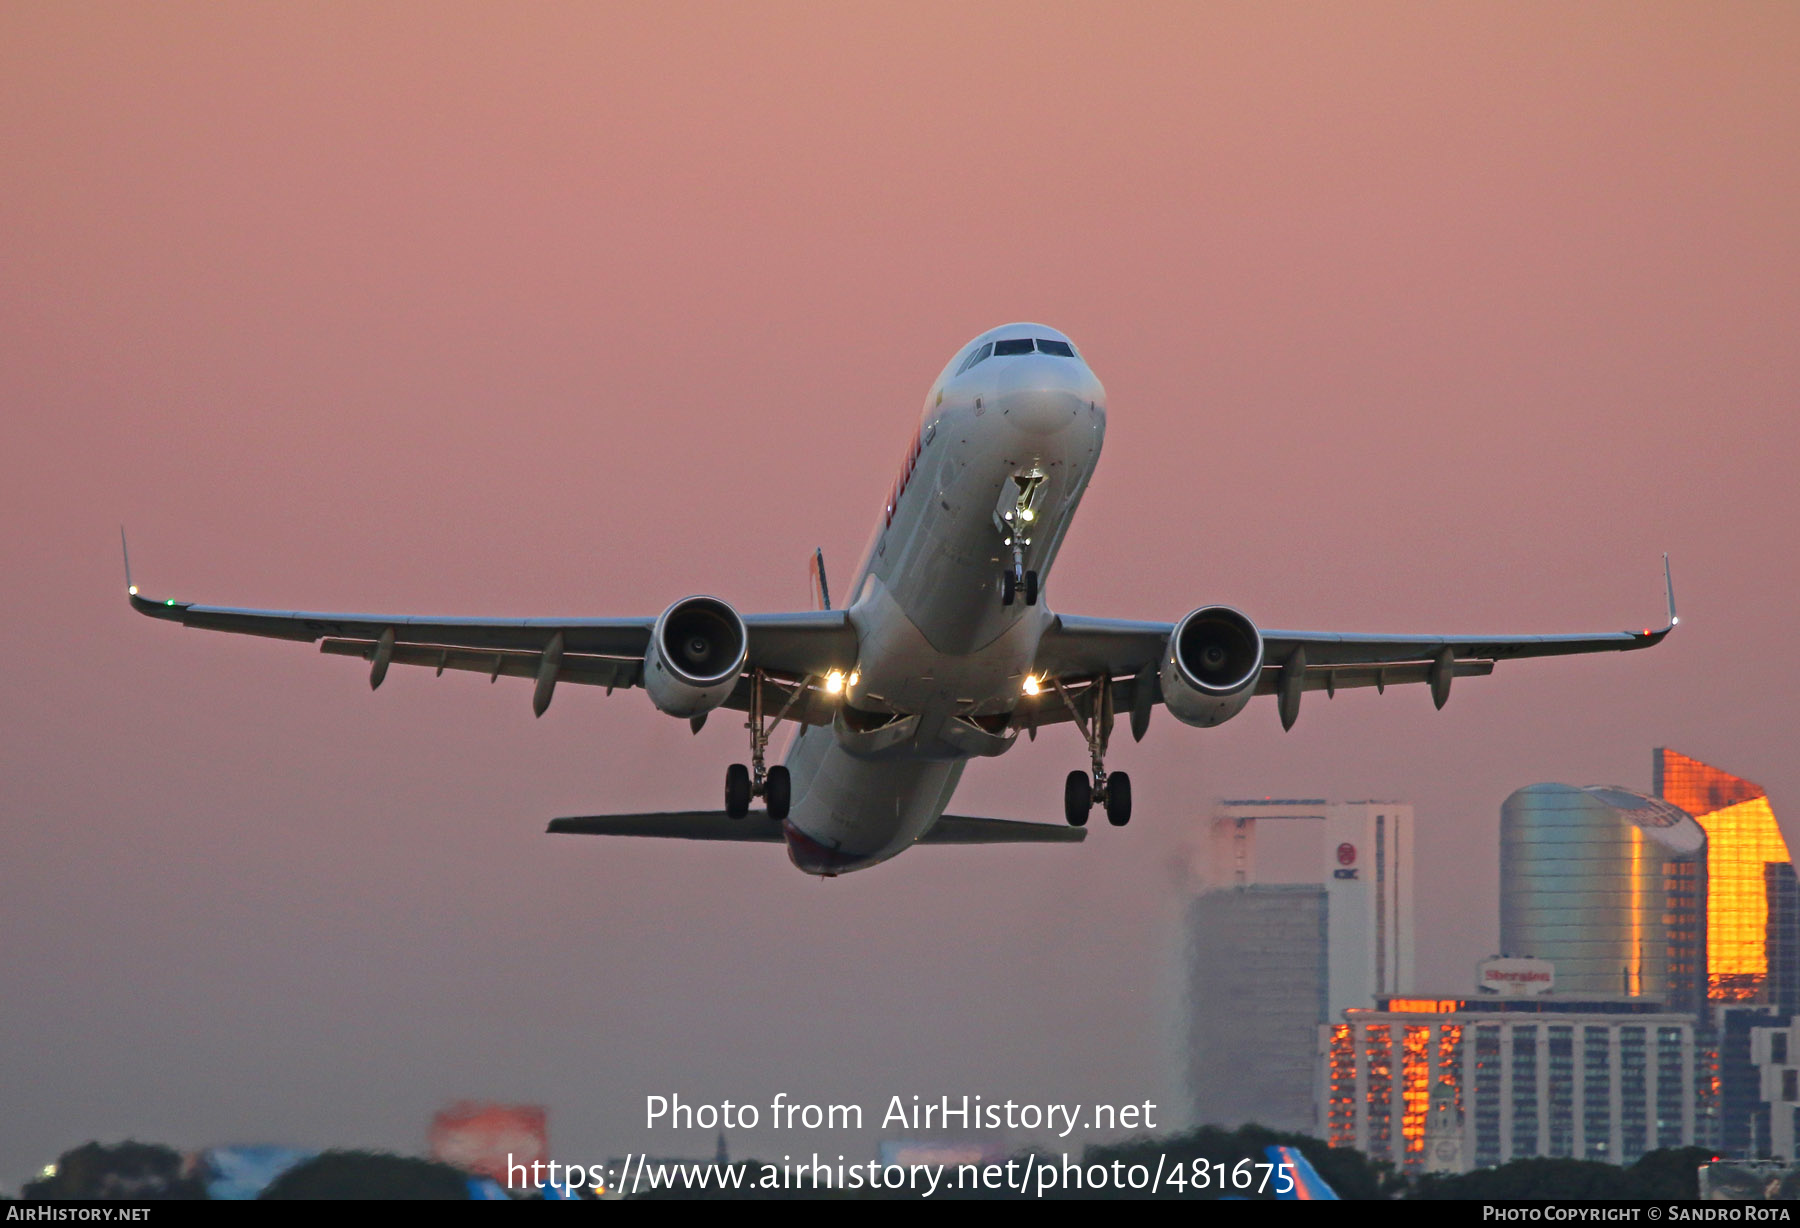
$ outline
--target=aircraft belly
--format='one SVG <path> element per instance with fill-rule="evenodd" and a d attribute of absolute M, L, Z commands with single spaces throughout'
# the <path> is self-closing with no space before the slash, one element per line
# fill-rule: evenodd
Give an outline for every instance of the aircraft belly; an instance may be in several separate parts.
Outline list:
<path fill-rule="evenodd" d="M 963 763 L 909 759 L 872 762 L 856 758 L 838 746 L 826 730 L 815 728 L 796 740 L 786 760 L 793 778 L 793 801 L 786 824 L 790 856 L 798 868 L 813 874 L 839 874 L 875 865 L 908 848 L 928 830 L 942 812 L 962 772 Z"/>

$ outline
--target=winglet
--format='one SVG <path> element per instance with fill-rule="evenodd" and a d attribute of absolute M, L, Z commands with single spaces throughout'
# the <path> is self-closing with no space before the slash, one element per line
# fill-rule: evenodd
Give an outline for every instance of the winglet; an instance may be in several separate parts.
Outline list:
<path fill-rule="evenodd" d="M 1668 553 L 1665 552 L 1663 556 L 1665 575 L 1665 588 L 1667 600 L 1668 626 L 1671 630 L 1679 621 L 1673 592 Z"/>
<path fill-rule="evenodd" d="M 131 575 L 128 545 L 124 528 L 121 524 L 121 544 L 129 602 L 132 608 L 143 614 L 168 619 L 178 619 L 182 617 L 187 607 L 171 599 L 158 602 L 142 596 Z"/>

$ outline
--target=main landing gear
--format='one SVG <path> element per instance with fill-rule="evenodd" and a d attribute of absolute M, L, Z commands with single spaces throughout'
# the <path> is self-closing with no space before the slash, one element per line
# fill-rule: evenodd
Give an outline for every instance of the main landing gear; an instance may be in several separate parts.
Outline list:
<path fill-rule="evenodd" d="M 752 672 L 751 704 L 747 722 L 751 743 L 751 765 L 731 764 L 727 769 L 725 789 L 725 808 L 729 818 L 740 819 L 748 814 L 754 797 L 764 798 L 769 819 L 779 821 L 787 818 L 791 803 L 791 780 L 789 769 L 784 766 L 765 767 L 765 757 L 770 732 L 804 693 L 811 679 L 803 679 L 773 719 L 765 722 L 763 711 L 765 677 L 761 669 Z"/>
<path fill-rule="evenodd" d="M 1065 780 L 1065 817 L 1070 826 L 1085 827 L 1094 804 L 1103 805 L 1109 824 L 1120 828 L 1129 823 L 1132 810 L 1131 778 L 1124 771 L 1106 772 L 1104 761 L 1114 716 L 1110 678 L 1103 676 L 1088 693 L 1093 697 L 1085 716 L 1068 694 L 1060 680 L 1052 679 L 1052 684 L 1088 742 L 1091 760 L 1091 771 L 1072 770 Z"/>

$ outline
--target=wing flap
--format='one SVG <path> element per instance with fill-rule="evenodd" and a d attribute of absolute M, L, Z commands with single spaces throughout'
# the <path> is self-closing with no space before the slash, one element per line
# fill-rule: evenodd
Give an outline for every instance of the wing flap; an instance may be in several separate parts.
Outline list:
<path fill-rule="evenodd" d="M 389 663 L 432 668 L 440 674 L 447 670 L 486 674 L 489 678 L 510 677 L 537 680 L 542 660 L 542 652 L 459 648 L 442 645 L 394 643 L 389 652 Z M 837 705 L 815 678 L 788 678 L 764 675 L 762 704 L 765 714 L 805 724 L 824 725 L 831 724 Z M 556 681 L 614 689 L 642 686 L 643 666 L 642 659 L 563 653 L 556 676 Z M 379 648 L 379 640 L 325 638 L 319 648 L 325 654 L 373 660 Z M 730 710 L 749 712 L 755 684 L 750 676 L 744 676 L 721 707 Z M 795 693 L 804 684 L 804 694 Z"/>
<path fill-rule="evenodd" d="M 1388 665 L 1308 665 L 1301 688 L 1306 691 L 1349 689 L 1429 682 L 1432 664 L 1428 662 L 1408 662 Z M 1455 663 L 1452 677 L 1486 676 L 1493 672 L 1495 662 L 1487 660 L 1460 660 Z M 1265 666 L 1258 681 L 1256 695 L 1278 694 L 1280 666 Z"/>
<path fill-rule="evenodd" d="M 536 679 L 541 664 L 542 653 L 501 650 L 490 651 L 438 645 L 394 644 L 389 660 L 395 664 L 431 667 L 442 673 L 445 669 L 486 674 L 491 678 L 500 676 Z M 557 681 L 609 687 L 630 687 L 642 684 L 642 659 L 564 653 L 557 671 Z M 320 642 L 321 653 L 372 660 L 379 646 L 376 641 L 327 638 Z"/>

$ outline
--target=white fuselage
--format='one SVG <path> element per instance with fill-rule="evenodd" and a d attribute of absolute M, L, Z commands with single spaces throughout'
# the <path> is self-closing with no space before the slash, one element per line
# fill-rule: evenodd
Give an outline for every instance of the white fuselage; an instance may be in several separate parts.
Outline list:
<path fill-rule="evenodd" d="M 1004 513 L 1018 509 L 1023 491 L 1032 492 L 1022 564 L 1044 582 L 1098 459 L 1105 431 L 1105 391 L 1081 357 L 1049 353 L 995 354 L 958 373 L 967 358 L 984 346 L 1022 338 L 1068 342 L 1060 331 L 1019 323 L 992 330 L 962 348 L 930 390 L 921 422 L 848 593 L 848 615 L 858 632 L 861 654 L 834 727 L 802 727 L 786 753 L 794 797 L 785 830 L 791 859 L 804 872 L 831 875 L 875 865 L 912 845 L 943 814 L 969 757 L 1002 753 L 1018 733 L 1004 718 L 1018 705 L 1051 612 L 1044 601 L 1002 603 L 1002 578 L 1015 564 Z"/>

